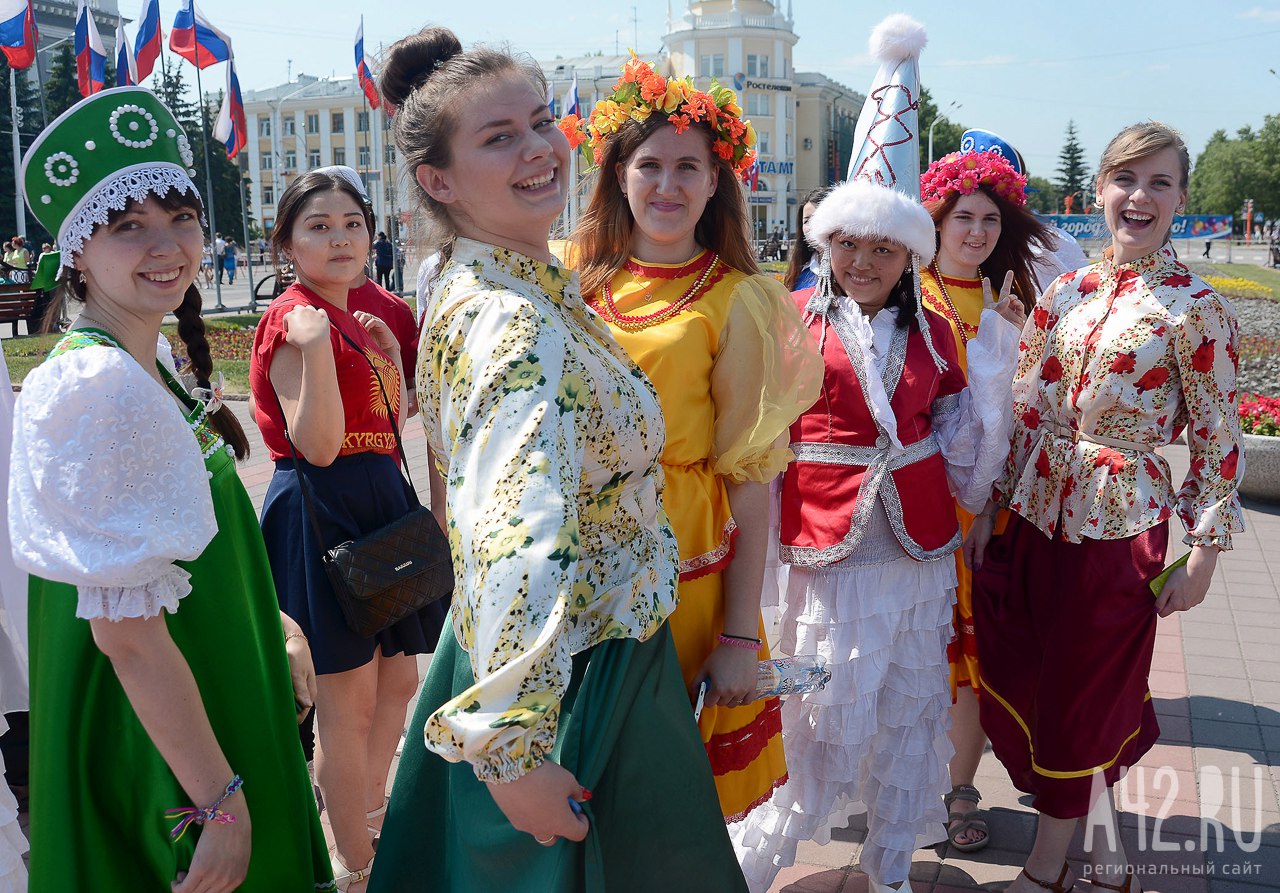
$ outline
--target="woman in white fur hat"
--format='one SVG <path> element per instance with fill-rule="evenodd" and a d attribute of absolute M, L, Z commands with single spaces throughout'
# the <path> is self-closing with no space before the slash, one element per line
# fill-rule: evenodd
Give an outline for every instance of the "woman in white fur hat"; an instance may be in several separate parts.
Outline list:
<path fill-rule="evenodd" d="M 779 486 L 777 591 L 782 615 L 782 653 L 824 656 L 833 678 L 824 690 L 789 699 L 782 710 L 790 779 L 749 818 L 736 841 L 751 888 L 765 891 L 779 868 L 793 863 L 799 840 L 828 837 L 852 813 L 867 811 L 868 832 L 860 860 L 874 890 L 907 890 L 913 849 L 945 838 L 942 796 L 948 788 L 947 657 L 956 575 L 952 556 L 960 542 L 954 503 L 981 508 L 1008 451 L 1012 380 L 1024 310 L 1007 289 L 983 311 L 978 334 L 969 345 L 970 388 L 945 320 L 920 306 L 919 272 L 935 255 L 934 225 L 919 201 L 916 58 L 926 39 L 921 25 L 900 14 L 883 21 L 872 34 L 872 49 L 883 62 L 860 118 L 849 182 L 837 187 L 811 218 L 809 240 L 825 257 L 817 287 L 794 295 L 825 360 L 822 396 L 790 429 L 796 458 Z"/>

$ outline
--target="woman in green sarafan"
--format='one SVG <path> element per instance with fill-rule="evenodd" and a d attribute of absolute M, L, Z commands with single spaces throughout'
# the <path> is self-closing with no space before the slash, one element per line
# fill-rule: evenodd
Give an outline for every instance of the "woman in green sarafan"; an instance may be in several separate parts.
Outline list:
<path fill-rule="evenodd" d="M 302 632 L 279 613 L 258 525 L 233 461 L 247 454 L 246 436 L 210 382 L 211 362 L 194 281 L 202 253 L 201 200 L 188 175 L 192 152 L 174 115 L 150 92 L 135 87 L 96 94 L 68 110 L 37 138 L 25 157 L 22 177 L 31 209 L 63 247 L 68 293 L 84 303 L 80 317 L 42 365 L 29 374 L 16 404 L 9 505 L 14 560 L 31 575 L 29 614 L 31 671 L 31 892 L 89 891 L 332 891 L 332 875 L 295 723 L 313 701 L 314 677 Z M 189 392 L 179 381 L 160 323 L 173 312 L 198 386 Z"/>

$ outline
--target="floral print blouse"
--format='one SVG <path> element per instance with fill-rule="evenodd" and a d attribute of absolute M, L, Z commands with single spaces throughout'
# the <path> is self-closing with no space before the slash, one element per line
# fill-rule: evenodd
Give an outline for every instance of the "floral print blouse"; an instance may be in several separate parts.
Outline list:
<path fill-rule="evenodd" d="M 482 781 L 512 781 L 538 766 L 554 746 L 561 698 L 570 680 L 572 656 L 608 638 L 653 636 L 676 605 L 677 547 L 659 498 L 665 430 L 655 390 L 583 302 L 574 273 L 491 245 L 459 238 L 449 265 L 441 274 L 425 309 L 417 376 L 424 426 L 446 487 L 447 525 L 456 579 L 452 618 L 459 644 L 469 653 L 476 683 L 436 710 L 425 726 L 426 747 L 452 761 L 468 760 Z"/>
<path fill-rule="evenodd" d="M 1237 411 L 1238 326 L 1232 306 L 1176 259 L 1169 245 L 1132 263 L 1116 264 L 1109 254 L 1099 263 L 1059 277 L 1037 303 L 1022 334 L 1021 360 L 1014 386 L 1014 437 L 1006 475 L 996 488 L 1006 504 L 1051 537 L 1058 535 L 1069 542 L 1130 537 L 1178 514 L 1188 533 L 1185 543 L 1231 548 L 1231 535 L 1244 529 L 1237 487 L 1243 468 L 1241 431 Z M 1169 444 L 1185 429 L 1191 456 L 1189 475 L 1176 489 L 1166 461 L 1154 449 Z"/>

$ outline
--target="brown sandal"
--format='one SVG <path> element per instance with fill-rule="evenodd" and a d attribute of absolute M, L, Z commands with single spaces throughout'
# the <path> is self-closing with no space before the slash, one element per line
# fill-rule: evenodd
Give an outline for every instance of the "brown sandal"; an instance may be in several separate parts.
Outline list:
<path fill-rule="evenodd" d="M 1070 893 L 1075 883 L 1075 878 L 1071 879 L 1070 883 L 1066 882 L 1070 872 L 1069 863 L 1064 861 L 1063 867 L 1056 881 L 1050 882 L 1039 879 L 1032 875 L 1024 868 L 1020 874 L 1036 885 L 1053 893 Z"/>
<path fill-rule="evenodd" d="M 984 812 L 978 808 L 981 800 L 981 795 L 977 788 L 968 784 L 962 784 L 954 787 L 944 798 L 944 806 L 948 811 L 947 834 L 949 842 L 957 851 L 964 853 L 976 852 L 986 847 L 990 842 L 990 831 Z M 967 812 L 956 811 L 951 808 L 957 800 L 973 803 L 975 808 Z M 962 843 L 956 838 L 969 831 L 979 832 L 982 836 L 976 840 Z"/>

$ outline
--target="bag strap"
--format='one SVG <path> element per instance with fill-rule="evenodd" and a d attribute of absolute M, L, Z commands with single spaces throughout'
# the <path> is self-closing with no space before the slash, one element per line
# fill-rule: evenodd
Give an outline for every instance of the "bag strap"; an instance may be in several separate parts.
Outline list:
<path fill-rule="evenodd" d="M 422 508 L 408 469 L 408 463 L 395 415 L 391 409 L 381 377 L 368 355 L 331 320 L 331 325 L 354 350 L 366 359 L 379 385 L 379 389 L 396 439 L 397 449 L 401 459 L 401 470 L 408 484 L 408 497 L 413 507 Z M 299 481 L 305 509 L 318 542 L 322 548 L 327 548 L 309 492 L 309 483 L 299 469 Z M 273 385 L 272 392 L 280 412 L 285 438 L 295 463 L 295 470 L 299 465 L 299 458 L 288 426 L 287 417 L 278 394 Z"/>

